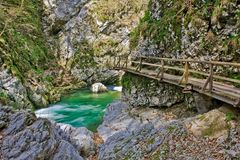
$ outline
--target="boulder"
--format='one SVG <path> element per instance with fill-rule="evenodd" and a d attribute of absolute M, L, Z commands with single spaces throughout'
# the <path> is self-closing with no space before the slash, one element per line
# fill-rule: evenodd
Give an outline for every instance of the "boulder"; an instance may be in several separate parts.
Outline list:
<path fill-rule="evenodd" d="M 91 90 L 93 93 L 97 93 L 106 92 L 108 91 L 107 87 L 101 83 L 96 83 L 91 86 Z"/>
<path fill-rule="evenodd" d="M 234 113 L 227 108 L 226 107 L 222 107 L 218 109 L 215 109 L 204 114 L 198 115 L 188 122 L 186 122 L 186 125 L 188 129 L 188 132 L 191 133 L 196 136 L 201 136 L 205 137 L 214 138 L 227 137 L 232 126 L 231 120 L 231 117 L 235 117 L 234 116 Z M 230 117 L 229 115 L 233 115 L 233 116 Z"/>
<path fill-rule="evenodd" d="M 84 135 L 87 131 L 78 136 L 83 138 L 77 142 L 81 141 L 82 145 L 81 144 L 80 148 L 78 144 L 74 143 L 69 132 L 66 132 L 54 123 L 52 123 L 48 120 L 43 118 L 37 118 L 32 112 L 28 111 L 20 111 L 16 112 L 9 109 L 5 107 L 0 107 L 0 140 L 0 159 L 13 159 L 20 160 L 27 159 L 25 160 L 40 159 L 52 159 L 79 160 L 83 160 L 83 159 L 79 152 L 84 145 L 85 141 L 83 139 Z"/>
<path fill-rule="evenodd" d="M 96 153 L 96 149 L 97 147 L 94 142 L 94 134 L 86 128 L 85 127 L 75 128 L 70 125 L 66 124 L 57 123 L 56 125 L 60 127 L 60 128 L 65 134 L 69 135 L 70 142 L 75 145 L 77 149 L 83 156 L 87 157 Z"/>

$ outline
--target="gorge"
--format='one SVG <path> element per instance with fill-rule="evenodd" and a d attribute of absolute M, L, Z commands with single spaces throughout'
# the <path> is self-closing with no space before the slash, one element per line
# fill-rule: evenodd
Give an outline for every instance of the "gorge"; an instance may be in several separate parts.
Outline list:
<path fill-rule="evenodd" d="M 240 131 L 239 106 L 235 107 L 211 97 L 193 91 L 186 93 L 178 86 L 130 73 L 112 69 L 109 65 L 109 58 L 122 55 L 126 55 L 132 58 L 142 56 L 175 59 L 191 59 L 201 61 L 211 61 L 240 63 L 240 0 L 125 0 L 119 1 L 105 0 L 0 0 L 0 160 L 14 160 L 61 159 L 66 160 L 97 159 L 104 160 L 121 159 L 125 160 L 172 159 L 212 159 L 221 160 L 240 159 Z M 64 106 L 66 101 L 71 107 L 65 106 L 62 112 L 72 122 L 68 123 L 64 120 L 51 119 L 37 117 L 34 112 L 55 109 L 47 106 L 53 104 Z M 120 95 L 111 92 L 107 93 L 91 94 L 80 89 L 89 88 L 93 84 L 100 82 L 107 85 L 122 85 L 123 89 L 119 100 L 111 101 Z M 216 66 L 213 74 L 240 81 L 240 67 Z M 210 65 L 192 64 L 188 67 L 196 71 L 208 73 Z M 84 117 L 85 112 L 78 106 L 93 105 L 86 111 L 92 115 Z M 177 75 L 181 73 L 169 69 L 168 72 Z M 239 89 L 239 83 L 228 83 Z M 193 77 L 203 79 L 200 75 L 192 74 Z M 74 124 L 74 120 L 85 119 Z M 90 98 L 98 95 L 99 100 Z M 170 63 L 173 67 L 180 64 Z M 103 122 L 99 122 L 103 115 Z M 73 110 L 70 114 L 67 109 Z"/>

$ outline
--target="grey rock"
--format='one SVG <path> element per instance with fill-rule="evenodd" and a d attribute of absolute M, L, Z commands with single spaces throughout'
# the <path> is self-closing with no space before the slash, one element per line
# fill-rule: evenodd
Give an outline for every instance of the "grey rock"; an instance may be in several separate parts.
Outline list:
<path fill-rule="evenodd" d="M 93 155 L 96 153 L 97 147 L 95 143 L 94 142 L 93 138 L 94 136 L 92 132 L 87 129 L 83 127 L 77 128 L 75 128 L 71 126 L 70 125 L 57 123 L 56 125 L 64 132 L 64 134 L 68 135 L 68 138 L 72 145 L 73 143 L 74 145 L 77 149 L 84 157 L 89 157 L 87 156 Z"/>
<path fill-rule="evenodd" d="M 84 0 L 74 0 L 70 1 L 58 0 L 43 0 L 44 8 L 44 15 L 43 19 L 44 31 L 48 37 L 48 41 L 57 58 L 58 63 L 71 73 L 74 78 L 79 81 L 84 81 L 89 84 L 99 82 L 117 83 L 122 72 L 113 71 L 105 67 L 106 62 L 110 55 L 116 55 L 127 54 L 130 52 L 129 41 L 130 30 L 134 28 L 138 24 L 140 16 L 144 14 L 144 11 L 147 6 L 147 0 L 141 1 L 139 0 L 133 3 L 132 0 L 111 2 Z M 111 6 L 113 4 L 123 8 L 121 9 Z"/>
<path fill-rule="evenodd" d="M 61 141 L 61 142 L 58 147 L 58 151 L 56 153 L 53 157 L 53 160 L 60 160 L 58 159 L 67 160 L 84 160 L 79 154 L 79 153 L 75 151 L 75 149 L 70 143 L 65 141 Z"/>
<path fill-rule="evenodd" d="M 81 160 L 83 159 L 80 154 L 81 149 L 86 141 L 80 141 L 84 139 L 79 137 L 82 135 L 77 135 L 78 139 L 78 143 L 73 141 L 70 137 L 69 133 L 61 129 L 54 123 L 52 123 L 46 119 L 37 119 L 33 113 L 24 111 L 17 112 L 9 111 L 8 109 L 1 107 L 0 110 L 0 114 L 6 113 L 5 114 L 6 117 L 4 122 L 5 126 L 2 131 L 1 137 L 3 137 L 0 143 L 0 152 L 1 158 L 6 159 L 13 160 L 21 160 L 44 159 L 58 159 L 77 160 Z M 88 133 L 85 129 L 85 132 L 81 132 L 83 136 Z M 76 143 L 80 146 L 81 147 L 76 146 Z M 83 144 L 81 146 L 78 144 L 79 143 Z"/>
<path fill-rule="evenodd" d="M 2 121 L 0 121 L 0 129 L 4 128 L 6 126 L 6 122 Z"/>
<path fill-rule="evenodd" d="M 7 69 L 0 68 L 0 91 L 5 94 L 6 98 L 13 103 L 17 104 L 19 108 L 31 108 L 32 106 L 31 102 L 29 101 L 27 91 L 25 87 L 23 85 L 19 79 L 11 74 Z"/>
<path fill-rule="evenodd" d="M 161 125 L 155 126 L 153 120 L 146 121 L 142 121 L 138 118 L 142 116 L 141 114 L 137 114 L 137 110 L 136 110 L 123 102 L 114 102 L 108 106 L 104 119 L 103 123 L 98 129 L 99 135 L 103 138 L 104 142 L 100 147 L 98 159 L 100 160 L 117 159 L 122 159 L 126 158 L 131 159 L 144 159 L 144 156 L 153 152 L 163 143 L 164 138 L 169 132 L 168 127 L 170 126 L 176 129 L 181 128 L 181 123 L 173 122 L 166 123 L 159 119 Z M 138 115 L 132 115 L 131 110 L 136 114 Z M 148 114 L 148 118 L 152 115 Z"/>

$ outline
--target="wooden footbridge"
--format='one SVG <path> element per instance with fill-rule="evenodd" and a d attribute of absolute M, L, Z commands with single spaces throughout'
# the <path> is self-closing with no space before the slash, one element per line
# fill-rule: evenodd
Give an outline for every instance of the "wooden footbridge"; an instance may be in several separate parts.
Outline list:
<path fill-rule="evenodd" d="M 122 56 L 116 57 L 111 57 L 107 61 L 107 65 L 112 68 L 116 70 L 123 70 L 123 71 L 153 79 L 182 87 L 184 93 L 190 93 L 193 91 L 206 95 L 237 107 L 240 107 L 240 88 L 236 87 L 240 85 L 240 80 L 229 78 L 218 73 L 219 67 L 223 70 L 227 68 L 231 69 L 240 74 L 240 63 L 235 63 L 215 61 L 202 61 L 190 59 L 174 59 L 168 58 L 150 57 L 140 56 L 136 57 Z M 193 69 L 197 66 L 201 66 L 202 70 Z"/>

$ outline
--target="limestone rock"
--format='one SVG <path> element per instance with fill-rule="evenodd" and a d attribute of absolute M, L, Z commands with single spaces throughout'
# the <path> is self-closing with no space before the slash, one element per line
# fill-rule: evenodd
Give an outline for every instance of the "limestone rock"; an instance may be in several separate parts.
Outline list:
<path fill-rule="evenodd" d="M 138 28 L 134 31 L 140 30 L 138 33 L 134 32 L 131 43 L 133 47 L 132 55 L 140 55 L 184 59 L 190 58 L 193 59 L 202 60 L 229 61 L 239 62 L 238 56 L 240 53 L 239 37 L 240 29 L 239 16 L 238 16 L 240 5 L 235 1 L 227 1 L 220 4 L 216 5 L 215 0 L 209 3 L 206 1 L 200 1 L 181 3 L 172 0 L 162 1 L 154 0 L 149 3 L 148 11 L 143 19 L 144 23 L 140 23 Z M 226 72 L 226 70 L 237 75 L 239 70 L 231 67 L 226 67 L 216 66 L 217 72 L 229 76 Z M 191 68 L 198 70 L 209 71 L 209 66 L 200 64 L 191 64 Z M 176 19 L 169 19 L 169 13 L 170 13 L 179 17 Z M 155 32 L 148 33 L 151 28 Z M 161 22 L 158 28 L 154 26 Z M 210 6 L 215 6 L 209 10 Z M 192 8 L 196 12 L 191 12 Z M 182 10 L 181 8 L 186 8 Z M 230 43 L 225 43 L 227 41 Z"/>
<path fill-rule="evenodd" d="M 142 77 L 137 76 L 129 73 L 127 73 L 122 77 L 123 83 L 123 93 L 122 98 L 128 102 L 131 106 L 136 107 L 140 106 L 151 107 L 169 107 L 173 106 L 173 105 L 184 101 L 184 94 L 182 94 L 182 89 L 179 87 L 165 83 L 160 83 L 157 81 L 150 79 Z"/>
<path fill-rule="evenodd" d="M 25 111 L 15 112 L 8 108 L 4 107 L 0 107 L 1 123 L 4 122 L 5 123 L 0 129 L 0 136 L 2 137 L 0 143 L 0 155 L 1 159 L 13 159 L 20 160 L 24 159 L 28 160 L 37 159 L 55 159 L 78 160 L 83 160 L 79 153 L 83 150 L 89 149 L 88 153 L 92 154 L 91 149 L 84 147 L 89 145 L 86 136 L 90 139 L 89 137 L 90 133 L 85 129 L 81 129 L 77 130 L 73 128 L 71 133 L 62 129 L 57 125 L 53 123 L 46 119 L 40 118 L 37 119 L 35 115 L 31 112 Z"/>
<path fill-rule="evenodd" d="M 91 86 L 91 90 L 94 94 L 95 93 L 107 92 L 108 90 L 106 86 L 105 86 L 101 83 L 95 83 Z"/>
<path fill-rule="evenodd" d="M 211 138 L 227 137 L 229 133 L 230 127 L 231 129 L 231 124 L 227 119 L 227 115 L 228 113 L 232 113 L 232 111 L 228 111 L 230 110 L 224 107 L 220 107 L 222 108 L 212 110 L 204 114 L 198 116 L 186 123 L 187 129 L 188 127 L 189 132 L 193 133 L 196 136 L 205 136 Z"/>
<path fill-rule="evenodd" d="M 44 9 L 43 13 L 44 29 L 45 34 L 48 35 L 48 41 L 56 56 L 58 63 L 71 73 L 73 77 L 80 81 L 84 81 L 90 84 L 98 82 L 118 82 L 120 72 L 110 70 L 105 68 L 105 64 L 110 55 L 116 55 L 125 54 L 130 52 L 129 45 L 129 33 L 139 22 L 140 15 L 142 17 L 147 6 L 148 0 L 135 0 L 117 1 L 111 0 L 107 1 L 105 0 L 101 1 L 81 0 L 66 1 L 62 0 L 44 0 L 43 3 Z"/>
<path fill-rule="evenodd" d="M 31 102 L 29 101 L 27 91 L 26 89 L 18 78 L 14 76 L 6 69 L 0 68 L 0 91 L 2 95 L 0 96 L 3 98 L 5 98 L 11 101 L 8 103 L 16 103 L 19 107 L 20 108 L 31 108 L 32 106 Z"/>
<path fill-rule="evenodd" d="M 57 123 L 56 125 L 60 127 L 60 128 L 65 134 L 69 135 L 70 142 L 76 146 L 77 146 L 78 151 L 84 156 L 87 157 L 91 155 L 94 155 L 96 152 L 97 147 L 93 140 L 94 136 L 92 132 L 87 129 L 83 127 L 77 128 L 75 128 L 71 126 L 70 125 Z"/>

